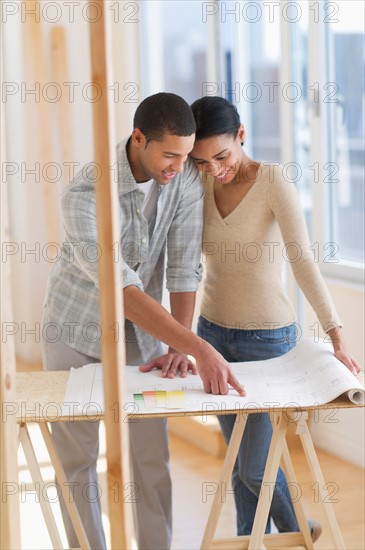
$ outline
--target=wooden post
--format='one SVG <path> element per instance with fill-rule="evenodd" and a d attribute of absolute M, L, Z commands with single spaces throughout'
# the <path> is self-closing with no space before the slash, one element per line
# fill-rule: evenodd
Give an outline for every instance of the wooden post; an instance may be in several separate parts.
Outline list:
<path fill-rule="evenodd" d="M 20 548 L 19 492 L 17 454 L 16 393 L 16 369 L 14 336 L 6 333 L 6 323 L 12 323 L 11 284 L 9 257 L 5 263 L 1 262 L 1 318 L 2 322 L 1 331 L 1 352 L 0 381 L 1 385 L 0 396 L 1 415 L 0 426 L 0 442 L 1 446 L 0 467 L 1 509 L 0 548 L 6 550 L 16 550 Z M 2 182 L 1 189 L 1 210 L 0 215 L 1 229 L 0 233 L 2 242 L 10 241 L 10 234 L 8 224 L 8 209 L 7 184 Z M 1 156 L 3 163 L 5 160 L 5 138 L 4 103 L 1 103 L 1 119 L 3 123 L 1 127 Z M 1 74 L 3 65 L 1 61 Z"/>
<path fill-rule="evenodd" d="M 42 171 L 46 164 L 55 161 L 52 145 L 52 124 L 51 126 L 52 115 L 50 105 L 42 96 L 43 90 L 47 80 L 46 58 L 42 43 L 42 35 L 41 24 L 34 14 L 26 17 L 25 36 L 26 40 L 25 55 L 25 59 L 31 75 L 31 81 L 30 85 L 34 86 L 39 85 L 41 98 L 39 103 L 36 108 L 39 130 L 36 134 L 39 139 L 39 159 L 41 170 L 41 179 L 47 242 L 61 243 L 61 226 L 59 210 L 59 203 L 56 183 L 47 182 L 42 176 Z M 26 6 L 28 10 L 37 13 L 39 10 L 40 2 L 33 0 L 27 0 Z"/>
<path fill-rule="evenodd" d="M 102 359 L 104 370 L 105 416 L 107 448 L 109 513 L 111 529 L 111 545 L 113 549 L 131 549 L 131 508 L 125 505 L 123 491 L 126 482 L 130 482 L 129 467 L 128 432 L 127 415 L 123 408 L 125 387 L 124 376 L 125 357 L 124 344 L 124 323 L 120 266 L 114 259 L 113 244 L 120 242 L 120 229 L 118 211 L 119 198 L 117 186 L 112 177 L 111 167 L 114 163 L 116 146 L 113 113 L 108 100 L 108 84 L 111 80 L 111 72 L 110 29 L 108 25 L 108 13 L 102 0 L 98 0 L 93 4 L 98 6 L 101 16 L 97 22 L 90 24 L 92 81 L 102 93 L 101 98 L 93 104 L 95 161 L 101 175 L 96 183 L 98 227 L 98 238 L 102 253 L 99 263 L 99 277 L 102 342 Z"/>
<path fill-rule="evenodd" d="M 63 93 L 61 99 L 57 102 L 58 118 L 58 124 L 60 135 L 60 140 L 62 152 L 63 162 L 69 162 L 74 160 L 73 142 L 72 121 L 70 103 L 65 93 L 64 87 L 64 83 L 69 81 L 67 67 L 67 59 L 65 29 L 62 27 L 53 27 L 51 30 L 51 41 L 52 61 L 53 79 L 61 88 Z M 67 171 L 63 169 L 63 181 L 65 185 L 69 183 L 67 176 Z"/>

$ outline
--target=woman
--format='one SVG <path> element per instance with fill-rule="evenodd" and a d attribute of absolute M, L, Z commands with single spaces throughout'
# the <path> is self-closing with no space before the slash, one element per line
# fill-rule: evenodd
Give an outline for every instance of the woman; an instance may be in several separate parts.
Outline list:
<path fill-rule="evenodd" d="M 262 360 L 286 354 L 296 344 L 297 332 L 294 310 L 285 292 L 282 280 L 282 270 L 284 258 L 290 263 L 297 281 L 316 313 L 322 326 L 332 340 L 335 354 L 355 375 L 361 368 L 347 351 L 340 330 L 341 324 L 327 289 L 312 256 L 305 221 L 294 185 L 284 180 L 281 165 L 257 162 L 247 156 L 243 148 L 245 132 L 235 107 L 222 97 L 205 97 L 194 102 L 192 108 L 197 125 L 196 140 L 191 155 L 203 177 L 205 189 L 203 250 L 205 254 L 207 274 L 197 333 L 210 343 L 230 362 Z M 237 535 L 246 535 L 251 533 L 272 431 L 268 414 L 250 415 L 244 434 L 232 476 L 237 512 Z M 270 510 L 270 514 L 280 532 L 299 531 L 298 526 L 284 473 L 279 470 Z M 231 435 L 236 415 L 226 415 L 218 417 L 227 444 Z M 321 531 L 320 524 L 310 520 L 312 539 L 316 541 Z M 271 532 L 268 520 L 266 533 Z"/>

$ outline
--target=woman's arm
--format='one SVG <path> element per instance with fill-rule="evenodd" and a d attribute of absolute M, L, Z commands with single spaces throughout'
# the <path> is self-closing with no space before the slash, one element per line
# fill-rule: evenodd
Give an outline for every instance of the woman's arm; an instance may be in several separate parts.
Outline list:
<path fill-rule="evenodd" d="M 268 192 L 268 199 L 269 205 L 279 225 L 286 249 L 287 256 L 297 282 L 309 302 L 313 308 L 324 330 L 329 336 L 333 345 L 335 356 L 344 363 L 351 372 L 357 374 L 361 369 L 357 362 L 352 357 L 348 350 L 341 332 L 341 323 L 329 292 L 318 266 L 315 262 L 312 253 L 305 220 L 298 194 L 292 182 L 285 181 L 282 175 L 282 166 L 274 166 L 274 181 L 269 183 Z"/>

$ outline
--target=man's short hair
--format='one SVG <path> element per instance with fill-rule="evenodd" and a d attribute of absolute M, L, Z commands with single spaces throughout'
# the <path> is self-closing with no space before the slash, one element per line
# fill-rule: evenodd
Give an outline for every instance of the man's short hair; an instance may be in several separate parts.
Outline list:
<path fill-rule="evenodd" d="M 148 97 L 142 101 L 135 112 L 133 124 L 134 129 L 139 128 L 145 136 L 148 142 L 153 140 L 161 142 L 166 134 L 181 136 L 190 136 L 195 133 L 196 127 L 194 116 L 190 107 L 184 99 L 176 94 L 162 92 Z"/>

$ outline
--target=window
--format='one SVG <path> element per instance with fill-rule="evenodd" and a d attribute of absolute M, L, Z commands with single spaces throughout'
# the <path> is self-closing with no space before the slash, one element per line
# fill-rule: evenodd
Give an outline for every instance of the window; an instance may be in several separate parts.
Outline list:
<path fill-rule="evenodd" d="M 190 102 L 203 95 L 221 95 L 236 104 L 246 129 L 246 146 L 248 153 L 258 160 L 290 162 L 299 166 L 300 177 L 289 171 L 299 191 L 313 247 L 324 273 L 349 280 L 362 281 L 364 265 L 364 105 L 364 3 L 356 0 L 275 2 L 194 2 L 178 1 L 158 2 L 150 0 L 141 6 L 159 6 L 158 18 L 150 12 L 147 18 L 149 30 L 145 38 L 150 59 L 146 65 L 152 81 L 154 62 L 159 63 L 159 88 L 181 94 Z M 151 85 L 146 91 L 152 93 L 158 90 Z"/>
<path fill-rule="evenodd" d="M 339 3 L 339 11 L 333 19 L 337 19 L 326 27 L 327 35 L 327 61 L 329 85 L 327 91 L 327 106 L 329 110 L 329 139 L 328 143 L 330 159 L 328 197 L 330 204 L 329 232 L 332 240 L 338 244 L 341 260 L 360 263 L 364 263 L 364 239 L 365 235 L 364 220 L 364 168 L 364 115 L 365 99 L 364 76 L 364 2 L 348 1 Z"/>
<path fill-rule="evenodd" d="M 246 149 L 253 158 L 264 161 L 279 162 L 281 157 L 280 144 L 280 92 L 279 88 L 280 72 L 280 21 L 276 17 L 271 23 L 268 11 L 257 3 L 248 3 L 228 1 L 221 4 L 219 16 L 219 34 L 220 60 L 223 65 L 221 72 L 224 76 L 220 89 L 220 95 L 233 102 L 237 107 L 246 130 Z"/>
<path fill-rule="evenodd" d="M 204 94 L 204 87 L 207 80 L 207 66 L 208 24 L 204 20 L 202 9 L 203 2 L 179 0 L 159 1 L 150 0 L 141 3 L 142 23 L 142 48 L 145 58 L 143 62 L 143 87 L 146 95 L 160 91 L 172 92 L 182 96 L 189 104 Z"/>

